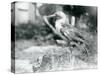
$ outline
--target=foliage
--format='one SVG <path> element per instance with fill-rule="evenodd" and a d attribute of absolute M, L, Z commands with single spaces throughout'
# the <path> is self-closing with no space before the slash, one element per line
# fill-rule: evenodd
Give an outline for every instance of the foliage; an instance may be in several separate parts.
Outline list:
<path fill-rule="evenodd" d="M 42 5 L 39 9 L 40 14 L 43 15 L 48 15 L 53 14 L 56 10 L 56 5 L 52 4 L 46 4 Z"/>
<path fill-rule="evenodd" d="M 22 25 L 15 26 L 15 36 L 16 40 L 25 39 L 30 39 L 34 38 L 35 39 L 40 39 L 42 36 L 43 38 L 51 32 L 52 33 L 50 29 L 46 26 L 45 25 L 43 26 L 44 25 L 32 24 L 20 24 Z"/>

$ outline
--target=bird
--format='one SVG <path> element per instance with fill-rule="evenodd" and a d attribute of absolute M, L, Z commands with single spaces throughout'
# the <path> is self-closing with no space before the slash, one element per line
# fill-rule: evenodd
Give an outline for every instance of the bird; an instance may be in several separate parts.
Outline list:
<path fill-rule="evenodd" d="M 83 33 L 87 33 L 86 32 L 79 29 L 75 27 L 70 25 L 65 25 L 67 26 L 61 29 L 60 30 L 61 34 L 62 34 L 68 39 L 70 43 L 69 42 L 69 47 L 71 47 L 74 51 L 74 48 L 76 48 L 87 55 L 88 55 L 89 51 L 88 53 L 89 47 L 89 43 L 88 43 L 86 38 Z"/>

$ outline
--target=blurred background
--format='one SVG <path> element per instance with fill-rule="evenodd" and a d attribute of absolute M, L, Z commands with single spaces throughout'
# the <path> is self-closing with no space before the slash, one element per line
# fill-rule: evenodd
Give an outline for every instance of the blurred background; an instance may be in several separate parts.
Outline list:
<path fill-rule="evenodd" d="M 20 38 L 25 39 L 23 38 L 29 39 L 33 37 L 34 37 L 34 35 L 38 33 L 38 34 L 47 35 L 48 32 L 51 32 L 51 29 L 50 29 L 45 25 L 42 17 L 45 15 L 49 15 L 52 14 L 57 11 L 64 11 L 68 16 L 69 14 L 69 21 L 71 21 L 71 17 L 74 16 L 75 18 L 75 23 L 74 25 L 78 28 L 87 30 L 93 32 L 97 32 L 97 7 L 87 6 L 81 6 L 67 5 L 49 4 L 39 3 L 35 3 L 19 2 L 14 2 L 13 4 L 12 2 L 11 11 L 11 22 L 12 26 L 15 26 L 16 39 L 22 39 Z"/>

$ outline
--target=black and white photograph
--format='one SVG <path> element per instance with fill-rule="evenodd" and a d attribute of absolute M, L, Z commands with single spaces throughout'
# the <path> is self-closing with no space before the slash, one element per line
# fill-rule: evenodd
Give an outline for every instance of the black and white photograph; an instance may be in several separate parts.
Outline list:
<path fill-rule="evenodd" d="M 46 72 L 63 71 L 76 70 L 80 70 L 97 69 L 98 63 L 98 49 L 97 51 L 98 32 L 97 28 L 98 28 L 97 20 L 98 12 L 97 14 L 98 8 L 95 6 L 76 5 L 60 4 L 41 3 L 33 2 L 25 2 L 17 1 L 11 3 L 11 72 L 16 73 L 29 73 Z"/>

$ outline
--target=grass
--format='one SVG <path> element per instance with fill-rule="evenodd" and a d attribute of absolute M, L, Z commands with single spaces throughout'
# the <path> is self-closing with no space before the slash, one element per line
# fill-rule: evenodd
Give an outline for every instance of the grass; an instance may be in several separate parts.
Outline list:
<path fill-rule="evenodd" d="M 55 45 L 40 46 L 36 46 L 36 40 L 35 42 L 32 38 L 31 40 L 22 40 L 16 41 L 15 48 L 16 46 L 15 50 L 16 54 L 15 56 L 16 64 L 16 73 L 19 73 L 24 72 L 24 73 L 28 72 L 37 72 L 52 71 L 66 70 L 81 69 L 96 68 L 97 64 L 97 54 L 95 50 L 92 51 L 90 56 L 86 57 L 85 56 L 85 60 L 81 60 L 81 58 L 79 58 L 76 56 L 71 54 L 69 48 Z M 41 65 L 39 64 L 38 64 L 37 60 L 39 57 L 43 57 Z M 35 70 L 34 68 L 33 70 L 34 65 L 40 65 L 39 69 L 37 66 L 38 70 L 37 68 L 36 71 Z M 27 67 L 28 64 L 31 67 Z M 73 53 L 78 53 L 76 52 L 75 52 Z M 82 55 L 79 56 L 82 57 Z M 23 64 L 22 65 L 22 66 L 19 65 Z M 21 61 L 19 62 L 16 61 Z M 94 46 L 96 46 L 95 44 Z M 41 52 L 42 50 L 42 54 Z M 20 68 L 20 72 L 19 70 Z M 55 61 L 52 61 L 53 60 Z"/>
<path fill-rule="evenodd" d="M 16 35 L 15 48 L 15 52 L 14 50 L 12 46 L 12 60 L 15 60 L 16 64 L 15 65 L 15 69 L 16 73 L 21 73 L 32 72 L 36 72 L 53 71 L 66 70 L 83 69 L 96 68 L 97 66 L 97 35 L 95 34 L 90 33 L 90 35 L 86 36 L 86 37 L 89 42 L 90 46 L 89 55 L 87 56 L 83 56 L 78 50 L 74 48 L 72 52 L 70 51 L 70 47 L 66 47 L 61 45 L 57 45 L 54 39 L 45 39 L 45 38 L 50 31 L 47 28 L 47 32 L 45 32 L 46 27 L 41 27 L 41 28 L 37 26 L 34 27 L 34 25 L 28 25 L 30 26 L 24 25 L 26 26 L 21 25 L 20 27 L 16 27 Z M 42 57 L 42 61 L 40 64 L 41 56 Z M 14 52 L 15 54 L 15 56 L 14 57 Z M 29 35 L 31 36 L 28 36 Z"/>

